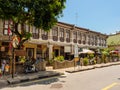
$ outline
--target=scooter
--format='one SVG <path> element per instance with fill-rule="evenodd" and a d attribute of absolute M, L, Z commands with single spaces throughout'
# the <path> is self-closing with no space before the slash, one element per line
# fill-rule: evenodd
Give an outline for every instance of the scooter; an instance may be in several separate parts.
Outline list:
<path fill-rule="evenodd" d="M 26 61 L 26 63 L 24 65 L 24 72 L 27 73 L 37 72 L 38 71 L 36 67 L 35 68 L 35 64 L 31 63 L 30 61 Z"/>

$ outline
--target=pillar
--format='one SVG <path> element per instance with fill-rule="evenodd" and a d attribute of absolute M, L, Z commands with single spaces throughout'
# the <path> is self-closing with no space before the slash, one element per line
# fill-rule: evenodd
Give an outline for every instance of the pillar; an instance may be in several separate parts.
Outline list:
<path fill-rule="evenodd" d="M 49 45 L 49 59 L 50 61 L 53 57 L 53 53 L 52 55 L 53 51 L 53 45 Z"/>

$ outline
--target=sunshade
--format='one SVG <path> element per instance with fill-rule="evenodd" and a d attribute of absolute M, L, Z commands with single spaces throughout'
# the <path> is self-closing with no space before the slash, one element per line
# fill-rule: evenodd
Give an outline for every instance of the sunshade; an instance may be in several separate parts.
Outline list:
<path fill-rule="evenodd" d="M 118 54 L 120 52 L 117 50 L 113 50 L 109 52 L 113 54 Z"/>
<path fill-rule="evenodd" d="M 81 54 L 88 54 L 86 53 L 91 54 L 96 53 L 93 51 L 88 49 L 84 49 L 80 52 L 78 53 Z"/>

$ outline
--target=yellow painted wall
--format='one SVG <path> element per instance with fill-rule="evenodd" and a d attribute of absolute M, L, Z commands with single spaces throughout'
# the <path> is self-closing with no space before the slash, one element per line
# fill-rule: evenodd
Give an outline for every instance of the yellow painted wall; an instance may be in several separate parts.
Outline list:
<path fill-rule="evenodd" d="M 60 46 L 54 46 L 54 49 L 60 49 Z"/>
<path fill-rule="evenodd" d="M 26 50 L 26 48 L 34 48 L 34 58 L 36 58 L 36 56 L 37 44 L 35 44 L 25 43 L 24 46 L 24 50 Z"/>

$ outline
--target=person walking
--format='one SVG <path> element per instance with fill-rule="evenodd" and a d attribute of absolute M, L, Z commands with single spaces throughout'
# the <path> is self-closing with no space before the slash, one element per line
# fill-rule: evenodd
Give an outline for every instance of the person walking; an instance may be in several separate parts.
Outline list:
<path fill-rule="evenodd" d="M 9 71 L 10 67 L 8 63 L 6 63 L 5 68 L 5 75 L 8 75 L 9 73 Z"/>
<path fill-rule="evenodd" d="M 82 69 L 83 63 L 83 58 L 81 56 L 80 61 L 80 65 Z"/>
<path fill-rule="evenodd" d="M 2 71 L 0 67 L 0 79 L 2 76 Z"/>
<path fill-rule="evenodd" d="M 5 68 L 6 62 L 7 61 L 3 60 L 1 69 L 2 71 L 2 75 L 6 74 L 5 73 Z"/>

